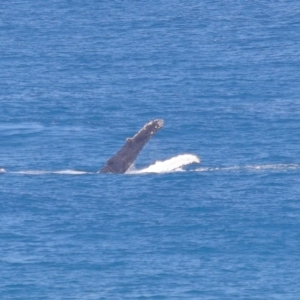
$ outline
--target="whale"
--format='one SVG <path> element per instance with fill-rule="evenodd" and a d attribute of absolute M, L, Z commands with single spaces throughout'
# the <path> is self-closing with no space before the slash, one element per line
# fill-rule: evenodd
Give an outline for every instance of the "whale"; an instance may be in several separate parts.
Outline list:
<path fill-rule="evenodd" d="M 164 120 L 160 119 L 156 119 L 147 123 L 131 138 L 127 138 L 125 143 L 122 147 L 117 153 L 107 160 L 105 165 L 97 173 L 101 173 L 124 174 L 128 170 L 135 160 L 143 148 L 149 140 L 158 130 L 162 128 L 164 124 Z"/>

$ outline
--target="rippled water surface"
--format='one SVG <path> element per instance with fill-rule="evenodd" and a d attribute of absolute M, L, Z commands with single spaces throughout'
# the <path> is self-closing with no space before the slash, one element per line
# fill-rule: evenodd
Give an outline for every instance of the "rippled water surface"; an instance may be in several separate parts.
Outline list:
<path fill-rule="evenodd" d="M 210 1 L 206 2 L 192 1 L 14 1 L 0 3 L 0 286 L 0 299 L 299 299 L 300 191 L 299 131 L 300 127 L 300 24 L 299 20 L 300 4 L 296 1 Z M 166 124 L 147 144 L 128 173 L 119 175 L 96 173 L 110 157 L 147 122 L 156 118 L 163 118 Z"/>

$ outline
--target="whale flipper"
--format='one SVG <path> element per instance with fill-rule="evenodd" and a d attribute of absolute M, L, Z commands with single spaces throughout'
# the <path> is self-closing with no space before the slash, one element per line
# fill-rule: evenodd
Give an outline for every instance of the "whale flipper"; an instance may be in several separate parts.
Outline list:
<path fill-rule="evenodd" d="M 120 150 L 112 157 L 108 160 L 103 168 L 98 173 L 125 173 L 132 164 L 142 149 L 148 141 L 159 129 L 163 127 L 164 121 L 161 119 L 156 119 L 144 125 L 142 129 L 136 134 L 131 138 L 127 138 L 126 142 Z"/>

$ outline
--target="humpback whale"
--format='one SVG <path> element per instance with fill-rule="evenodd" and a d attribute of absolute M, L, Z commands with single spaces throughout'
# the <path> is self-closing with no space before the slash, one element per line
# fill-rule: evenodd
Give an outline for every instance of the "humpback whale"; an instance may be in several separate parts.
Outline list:
<path fill-rule="evenodd" d="M 163 127 L 164 121 L 161 119 L 156 119 L 147 123 L 131 138 L 127 138 L 126 142 L 123 146 L 115 155 L 108 159 L 105 165 L 98 173 L 110 173 L 121 174 L 126 172 L 132 164 L 142 149 L 148 141 L 159 129 Z"/>

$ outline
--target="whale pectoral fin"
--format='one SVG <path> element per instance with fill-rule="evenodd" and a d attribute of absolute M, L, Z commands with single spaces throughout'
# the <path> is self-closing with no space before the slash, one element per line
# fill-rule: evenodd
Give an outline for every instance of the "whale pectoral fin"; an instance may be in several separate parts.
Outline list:
<path fill-rule="evenodd" d="M 120 150 L 112 157 L 107 161 L 105 166 L 98 172 L 103 173 L 125 173 L 132 164 L 144 146 L 148 141 L 163 125 L 164 121 L 160 119 L 156 119 L 144 125 L 142 129 L 135 135 L 131 138 L 127 138 L 126 142 Z"/>

